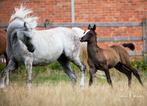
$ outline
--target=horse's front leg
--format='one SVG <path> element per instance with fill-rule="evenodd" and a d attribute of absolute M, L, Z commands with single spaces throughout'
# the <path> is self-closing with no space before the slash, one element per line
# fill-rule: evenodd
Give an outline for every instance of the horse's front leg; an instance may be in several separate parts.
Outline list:
<path fill-rule="evenodd" d="M 11 59 L 8 63 L 8 64 L 1 73 L 0 80 L 0 88 L 4 88 L 5 86 L 5 82 L 6 80 L 6 85 L 9 85 L 9 71 L 15 70 L 17 68 L 17 64 Z"/>
<path fill-rule="evenodd" d="M 27 77 L 26 81 L 28 89 L 29 88 L 31 88 L 32 82 L 32 66 L 33 58 L 31 57 L 26 57 L 25 62 L 26 69 L 27 73 Z"/>
<path fill-rule="evenodd" d="M 83 87 L 84 85 L 85 74 L 86 66 L 83 64 L 81 62 L 78 56 L 77 58 L 75 58 L 73 59 L 73 63 L 78 66 L 81 72 L 80 86 Z"/>
<path fill-rule="evenodd" d="M 6 85 L 9 85 L 9 71 L 7 71 L 6 76 Z"/>

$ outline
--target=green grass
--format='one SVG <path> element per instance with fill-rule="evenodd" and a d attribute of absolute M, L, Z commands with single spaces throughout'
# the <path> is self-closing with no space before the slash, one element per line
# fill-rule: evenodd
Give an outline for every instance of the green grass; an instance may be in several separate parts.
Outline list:
<path fill-rule="evenodd" d="M 37 66 L 33 67 L 32 72 L 33 70 L 33 83 L 37 84 L 42 83 L 50 82 L 55 83 L 57 83 L 61 81 L 70 81 L 70 80 L 66 74 L 64 72 L 61 66 L 58 62 L 55 62 L 46 66 Z M 11 73 L 10 77 L 10 81 L 13 82 L 24 83 L 26 80 L 26 70 L 24 65 L 20 65 L 18 69 Z M 145 64 L 145 63 L 141 61 L 135 61 L 137 60 L 133 61 L 132 60 L 132 64 L 135 68 L 139 69 L 140 72 L 143 77 L 146 78 L 147 74 L 147 64 Z M 110 73 L 113 81 L 113 79 L 115 79 L 119 81 L 120 80 L 125 77 L 123 74 L 113 69 L 111 69 Z M 96 74 L 95 80 L 99 81 L 97 82 L 105 83 L 106 81 L 105 75 L 102 76 L 98 74 Z M 80 77 L 80 73 L 79 69 L 75 65 L 71 63 L 71 66 L 74 71 L 78 77 L 78 78 Z M 88 68 L 87 68 L 86 73 L 86 77 L 87 79 L 85 80 L 88 80 L 89 76 L 88 72 Z M 0 64 L 0 70 L 2 70 L 5 66 L 5 64 Z"/>
<path fill-rule="evenodd" d="M 147 71 L 147 63 L 146 63 L 143 61 L 137 60 L 135 60 L 131 62 L 134 67 L 138 69 L 143 71 Z"/>
<path fill-rule="evenodd" d="M 5 64 L 0 64 L 0 70 L 2 70 L 5 66 Z"/>
<path fill-rule="evenodd" d="M 60 81 L 68 81 L 69 79 L 67 75 L 66 75 L 62 69 L 62 68 L 59 63 L 55 62 L 55 63 L 50 64 L 46 66 L 36 66 L 32 68 L 33 76 L 33 83 L 39 84 L 37 83 L 51 82 L 55 83 L 56 82 L 58 83 Z M 14 71 L 16 72 L 12 72 L 10 77 L 12 82 L 20 82 L 18 83 L 25 82 L 26 80 L 26 70 L 24 65 L 22 65 L 16 70 Z"/>

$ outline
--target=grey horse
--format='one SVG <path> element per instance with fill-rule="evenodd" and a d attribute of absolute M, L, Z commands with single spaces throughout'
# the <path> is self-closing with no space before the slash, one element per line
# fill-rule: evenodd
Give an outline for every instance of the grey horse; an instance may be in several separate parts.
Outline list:
<path fill-rule="evenodd" d="M 70 62 L 72 62 L 77 66 L 78 66 L 81 72 L 81 76 L 80 85 L 83 86 L 84 84 L 84 79 L 85 65 L 82 64 L 79 57 L 80 51 L 80 38 L 84 31 L 82 29 L 78 28 L 78 29 L 80 33 L 75 33 L 76 31 L 70 28 L 59 27 L 46 30 L 38 30 L 36 29 L 37 23 L 37 18 L 28 16 L 28 14 L 32 13 L 32 11 L 22 6 L 21 7 L 16 9 L 15 11 L 16 11 L 11 17 L 10 22 L 7 29 L 7 46 L 7 53 L 10 59 L 10 60 L 6 68 L 2 71 L 0 79 L 1 88 L 5 86 L 5 81 L 7 85 L 9 82 L 9 71 L 14 70 L 18 67 L 19 64 L 25 64 L 27 71 L 27 85 L 30 86 L 32 81 L 32 65 L 45 65 L 57 60 L 63 67 L 63 68 L 65 72 L 74 83 L 76 82 L 76 76 L 74 72 L 72 70 L 70 66 Z"/>

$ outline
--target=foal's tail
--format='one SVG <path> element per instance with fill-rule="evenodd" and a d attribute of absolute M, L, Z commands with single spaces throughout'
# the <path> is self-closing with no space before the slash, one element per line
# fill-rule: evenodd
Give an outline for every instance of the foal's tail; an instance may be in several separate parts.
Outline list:
<path fill-rule="evenodd" d="M 135 45 L 132 43 L 125 43 L 121 45 L 124 47 L 126 47 L 133 51 L 134 49 L 135 51 Z"/>

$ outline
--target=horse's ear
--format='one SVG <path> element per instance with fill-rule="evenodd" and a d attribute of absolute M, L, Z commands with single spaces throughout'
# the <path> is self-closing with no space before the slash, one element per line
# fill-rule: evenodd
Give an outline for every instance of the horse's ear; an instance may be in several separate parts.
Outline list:
<path fill-rule="evenodd" d="M 91 29 L 91 25 L 89 23 L 88 27 L 89 31 Z"/>
<path fill-rule="evenodd" d="M 96 25 L 95 23 L 92 29 L 95 31 L 96 29 Z"/>

